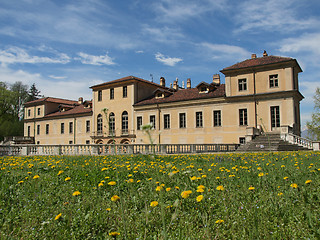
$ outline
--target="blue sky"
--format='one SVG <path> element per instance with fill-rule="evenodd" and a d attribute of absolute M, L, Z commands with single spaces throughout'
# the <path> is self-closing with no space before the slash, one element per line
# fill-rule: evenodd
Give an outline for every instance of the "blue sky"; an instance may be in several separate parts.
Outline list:
<path fill-rule="evenodd" d="M 90 100 L 92 96 L 89 86 L 131 75 L 158 82 L 161 76 L 165 77 L 168 85 L 178 77 L 180 85 L 191 77 L 192 87 L 203 81 L 210 82 L 213 74 L 218 73 L 223 68 L 249 58 L 253 52 L 260 58 L 265 49 L 269 55 L 285 56 L 297 59 L 304 72 L 300 74 L 300 91 L 306 97 L 301 103 L 302 126 L 309 120 L 313 111 L 313 97 L 316 87 L 320 87 L 320 0 L 199 0 L 195 1 L 187 0 L 121 0 L 79 0 L 75 1 L 23 0 L 0 0 L 0 80 L 9 83 L 20 81 L 30 86 L 34 82 L 38 89 L 46 96 L 76 99 L 81 96 Z M 223 83 L 225 77 L 221 74 Z"/>

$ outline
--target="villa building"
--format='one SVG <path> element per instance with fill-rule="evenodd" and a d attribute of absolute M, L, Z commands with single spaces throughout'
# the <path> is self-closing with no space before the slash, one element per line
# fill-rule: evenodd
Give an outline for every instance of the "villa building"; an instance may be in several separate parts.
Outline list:
<path fill-rule="evenodd" d="M 190 78 L 180 86 L 178 80 L 174 81 L 172 86 L 167 87 L 165 78 L 161 78 L 159 84 L 132 76 L 127 77 L 92 86 L 93 97 L 92 101 L 85 101 L 81 98 L 77 101 L 67 100 L 49 97 L 36 100 L 25 104 L 25 136 L 34 137 L 37 144 L 60 144 L 119 143 L 150 143 L 148 138 L 141 126 L 152 123 L 151 135 L 154 143 L 168 144 L 213 143 L 244 143 L 251 132 L 279 132 L 281 127 L 288 127 L 295 135 L 300 135 L 300 101 L 304 98 L 299 91 L 298 74 L 302 71 L 297 61 L 287 57 L 269 56 L 265 51 L 262 57 L 258 57 L 254 54 L 248 59 L 221 70 L 225 77 L 225 83 L 221 83 L 220 74 L 214 74 L 211 82 L 202 82 L 192 89 Z"/>

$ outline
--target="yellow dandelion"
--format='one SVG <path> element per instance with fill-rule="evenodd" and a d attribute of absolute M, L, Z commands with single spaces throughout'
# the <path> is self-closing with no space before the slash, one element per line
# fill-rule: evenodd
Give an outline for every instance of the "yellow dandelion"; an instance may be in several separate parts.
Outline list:
<path fill-rule="evenodd" d="M 226 189 L 221 185 L 219 185 L 216 189 L 220 191 L 224 191 Z"/>
<path fill-rule="evenodd" d="M 107 168 L 102 168 L 101 171 L 105 171 L 109 169 Z"/>
<path fill-rule="evenodd" d="M 115 195 L 111 197 L 111 201 L 116 202 L 121 199 L 120 198 L 120 197 L 116 195 Z"/>
<path fill-rule="evenodd" d="M 295 183 L 293 183 L 289 186 L 293 188 L 298 188 L 298 185 Z"/>
<path fill-rule="evenodd" d="M 251 186 L 247 189 L 251 191 L 255 189 L 256 188 Z"/>
<path fill-rule="evenodd" d="M 60 175 L 65 171 L 61 170 L 60 170 L 57 175 L 59 176 Z"/>
<path fill-rule="evenodd" d="M 218 220 L 214 223 L 221 224 L 219 223 L 224 223 L 224 220 L 220 219 Z"/>
<path fill-rule="evenodd" d="M 104 185 L 101 181 L 98 185 L 98 187 L 102 187 Z"/>
<path fill-rule="evenodd" d="M 175 186 L 175 189 L 179 190 L 179 187 L 177 186 Z"/>
<path fill-rule="evenodd" d="M 204 189 L 203 188 L 199 188 L 195 191 L 198 192 L 203 193 L 204 191 Z"/>
<path fill-rule="evenodd" d="M 18 184 L 20 184 L 24 182 L 25 181 L 19 181 Z"/>
<path fill-rule="evenodd" d="M 116 185 L 116 182 L 115 181 L 111 181 L 107 184 L 112 186 Z"/>
<path fill-rule="evenodd" d="M 72 179 L 70 177 L 66 177 L 65 180 L 66 181 L 68 181 Z"/>
<path fill-rule="evenodd" d="M 111 208 L 108 208 L 105 210 L 110 211 L 111 211 Z"/>
<path fill-rule="evenodd" d="M 33 178 L 33 179 L 37 179 L 41 177 L 39 175 L 35 175 Z"/>
<path fill-rule="evenodd" d="M 61 213 L 57 215 L 54 220 L 58 220 L 62 215 L 62 213 Z"/>
<path fill-rule="evenodd" d="M 166 192 L 168 192 L 172 189 L 169 187 L 167 189 L 166 187 Z"/>
<path fill-rule="evenodd" d="M 156 189 L 156 191 L 161 191 L 162 187 L 163 186 L 157 186 Z"/>
<path fill-rule="evenodd" d="M 192 192 L 191 190 L 186 190 L 188 191 L 183 191 L 181 194 L 182 198 L 186 199 L 187 198 L 189 197 Z"/>
<path fill-rule="evenodd" d="M 200 196 L 197 196 L 196 200 L 197 202 L 201 202 L 203 199 L 203 195 L 198 195 Z"/>
<path fill-rule="evenodd" d="M 283 193 L 281 192 L 279 192 L 278 195 L 279 196 L 283 195 Z"/>
<path fill-rule="evenodd" d="M 196 180 L 197 178 L 198 177 L 194 176 L 190 178 L 192 181 Z"/>
<path fill-rule="evenodd" d="M 306 179 L 305 184 L 308 184 L 312 182 L 312 180 L 307 180 Z"/>
<path fill-rule="evenodd" d="M 156 201 L 152 201 L 150 204 L 151 207 L 156 207 L 158 204 L 158 202 Z"/>
<path fill-rule="evenodd" d="M 118 232 L 111 232 L 110 231 L 109 236 L 115 237 L 121 234 Z"/>
<path fill-rule="evenodd" d="M 260 177 L 264 176 L 264 172 L 263 174 L 262 172 L 257 175 Z"/>
<path fill-rule="evenodd" d="M 282 178 L 285 180 L 286 180 L 289 178 L 287 177 Z"/>
<path fill-rule="evenodd" d="M 134 181 L 133 179 L 130 179 L 126 182 L 131 183 L 135 182 Z"/>
<path fill-rule="evenodd" d="M 81 194 L 81 192 L 80 191 L 76 191 L 71 195 L 76 196 L 77 196 Z"/>

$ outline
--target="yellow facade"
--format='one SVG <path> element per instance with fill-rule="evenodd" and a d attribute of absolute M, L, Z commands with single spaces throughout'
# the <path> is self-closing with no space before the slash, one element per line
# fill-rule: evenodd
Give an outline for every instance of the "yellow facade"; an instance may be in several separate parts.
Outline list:
<path fill-rule="evenodd" d="M 300 135 L 300 102 L 303 98 L 299 91 L 298 84 L 298 73 L 302 71 L 295 59 L 264 55 L 260 58 L 252 57 L 252 58 L 221 70 L 225 77 L 225 84 L 221 84 L 219 75 L 214 75 L 212 81 L 208 83 L 202 82 L 196 88 L 191 88 L 191 79 L 187 80 L 187 88 L 179 87 L 178 81 L 174 81 L 173 86 L 169 88 L 165 86 L 165 79 L 161 78 L 160 85 L 143 79 L 130 76 L 90 87 L 93 93 L 92 108 L 89 113 L 88 108 L 83 108 L 83 112 L 79 111 L 73 115 L 60 113 L 55 116 L 49 114 L 57 110 L 57 104 L 49 101 L 44 104 L 27 104 L 25 110 L 25 136 L 35 136 L 36 143 L 45 144 L 121 143 L 150 143 L 148 136 L 142 129 L 142 125 L 152 122 L 156 124 L 151 132 L 153 142 L 163 144 L 189 144 L 196 143 L 200 144 L 213 143 L 243 143 L 252 130 L 256 132 L 279 132 L 281 127 L 286 126 L 290 128 L 294 134 Z M 73 122 L 74 132 L 69 134 L 69 122 Z M 61 135 L 61 123 L 65 124 L 65 132 Z M 37 125 L 40 125 L 41 133 L 37 135 Z M 49 123 L 49 135 L 44 131 Z M 66 105 L 66 113 L 71 110 L 68 106 L 71 102 Z M 90 121 L 90 132 L 86 125 Z"/>

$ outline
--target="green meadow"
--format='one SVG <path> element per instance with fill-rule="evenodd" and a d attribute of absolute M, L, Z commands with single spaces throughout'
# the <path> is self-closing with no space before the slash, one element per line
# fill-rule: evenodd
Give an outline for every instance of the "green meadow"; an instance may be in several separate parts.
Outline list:
<path fill-rule="evenodd" d="M 0 239 L 320 239 L 320 152 L 298 152 L 195 155 L 155 156 L 147 155 L 97 156 L 64 156 L 0 157 Z"/>

